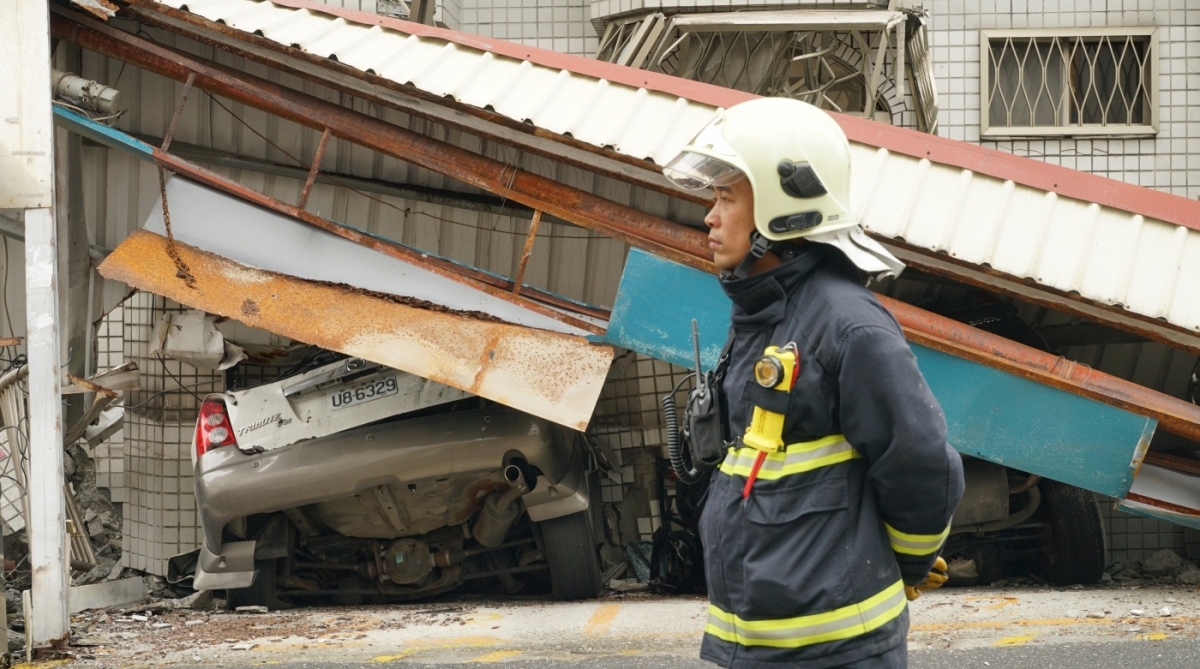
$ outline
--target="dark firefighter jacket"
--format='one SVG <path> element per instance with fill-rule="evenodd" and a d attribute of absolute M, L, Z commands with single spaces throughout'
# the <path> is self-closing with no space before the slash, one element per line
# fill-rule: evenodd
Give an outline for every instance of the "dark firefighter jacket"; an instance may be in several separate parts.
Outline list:
<path fill-rule="evenodd" d="M 922 376 L 897 322 L 860 282 L 856 268 L 834 247 L 813 243 L 779 266 L 746 279 L 721 281 L 732 301 L 733 342 L 724 385 L 731 437 L 743 435 L 755 404 L 772 404 L 783 415 L 785 451 L 768 456 L 747 498 L 742 493 L 757 452 L 737 442 L 714 475 L 700 523 L 711 606 L 701 652 L 702 658 L 729 667 L 835 667 L 885 652 L 905 642 L 908 620 L 903 584 L 920 584 L 937 556 L 963 489 L 962 460 L 947 444 L 945 417 Z M 781 346 L 795 341 L 802 366 L 791 393 L 760 388 L 753 379 L 752 366 L 769 345 Z"/>

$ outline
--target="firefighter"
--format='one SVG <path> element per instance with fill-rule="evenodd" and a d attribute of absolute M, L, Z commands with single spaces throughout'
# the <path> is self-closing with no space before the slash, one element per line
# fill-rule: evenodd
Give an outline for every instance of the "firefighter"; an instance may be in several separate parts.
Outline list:
<path fill-rule="evenodd" d="M 938 556 L 964 486 L 961 459 L 947 443 L 945 418 L 921 374 L 897 322 L 865 286 L 869 279 L 899 274 L 904 265 L 865 234 L 849 208 L 850 158 L 847 137 L 832 117 L 805 102 L 764 97 L 736 105 L 717 115 L 663 171 L 675 184 L 688 189 L 712 188 L 716 202 L 705 219 L 722 286 L 733 302 L 731 333 L 720 375 L 722 430 L 728 450 L 714 471 L 700 523 L 710 604 L 700 656 L 725 667 L 894 668 L 906 666 L 907 600 L 945 581 L 945 562 Z"/>

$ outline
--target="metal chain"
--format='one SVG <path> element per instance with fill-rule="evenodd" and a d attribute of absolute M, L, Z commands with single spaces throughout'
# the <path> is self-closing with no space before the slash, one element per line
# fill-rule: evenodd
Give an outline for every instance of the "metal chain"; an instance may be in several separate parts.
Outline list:
<path fill-rule="evenodd" d="M 188 288 L 196 289 L 195 279 L 188 266 L 178 253 L 174 237 L 169 213 L 167 195 L 165 187 L 165 170 L 159 165 L 158 172 L 163 214 L 167 239 L 167 253 L 174 263 L 177 271 L 176 276 L 184 281 Z"/>

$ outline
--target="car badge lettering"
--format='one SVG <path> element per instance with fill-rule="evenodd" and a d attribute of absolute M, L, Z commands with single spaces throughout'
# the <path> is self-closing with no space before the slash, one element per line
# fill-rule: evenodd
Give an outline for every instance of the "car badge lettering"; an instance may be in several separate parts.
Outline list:
<path fill-rule="evenodd" d="M 261 419 L 250 425 L 239 429 L 237 434 L 240 436 L 256 430 L 267 425 L 277 422 L 283 423 L 282 417 L 280 413 L 279 413 L 267 418 Z"/>

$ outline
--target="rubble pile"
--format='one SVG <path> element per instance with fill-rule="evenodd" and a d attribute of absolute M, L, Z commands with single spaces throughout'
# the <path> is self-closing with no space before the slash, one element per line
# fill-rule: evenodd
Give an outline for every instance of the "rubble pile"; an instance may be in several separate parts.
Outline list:
<path fill-rule="evenodd" d="M 112 504 L 108 491 L 97 488 L 95 462 L 80 445 L 74 444 L 65 449 L 64 460 L 64 472 L 75 494 L 75 499 L 83 513 L 84 529 L 90 540 L 97 559 L 96 567 L 86 574 L 74 580 L 75 586 L 117 577 L 120 571 L 118 567 L 122 551 L 122 521 L 120 509 Z"/>
<path fill-rule="evenodd" d="M 1173 550 L 1163 549 L 1153 554 L 1144 561 L 1133 560 L 1125 563 L 1117 562 L 1109 568 L 1112 580 L 1123 584 L 1145 581 L 1167 584 L 1175 583 L 1183 585 L 1200 585 L 1200 566 L 1182 557 Z"/>

